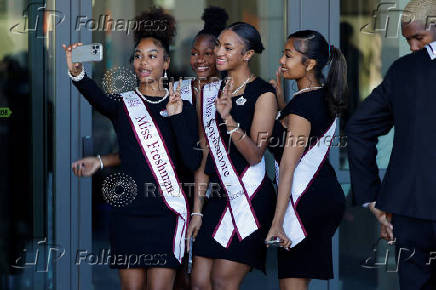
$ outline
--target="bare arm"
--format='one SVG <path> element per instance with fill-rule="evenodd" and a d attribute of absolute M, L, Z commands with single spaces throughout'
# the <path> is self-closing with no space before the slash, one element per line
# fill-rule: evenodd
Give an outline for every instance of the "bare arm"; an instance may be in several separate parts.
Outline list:
<path fill-rule="evenodd" d="M 254 165 L 260 162 L 268 145 L 268 141 L 272 133 L 273 128 L 276 115 L 277 115 L 277 102 L 274 94 L 269 92 L 260 96 L 256 102 L 255 108 L 255 112 L 252 125 L 248 136 L 242 129 L 239 129 L 232 134 L 232 139 L 233 143 L 250 165 Z M 227 126 L 227 130 L 229 131 L 237 127 L 237 123 L 230 114 L 225 119 Z"/>
<path fill-rule="evenodd" d="M 72 163 L 72 169 L 75 175 L 79 177 L 85 176 L 86 177 L 92 176 L 97 170 L 101 168 L 100 159 L 96 156 L 88 156 L 76 161 Z M 118 153 L 112 153 L 112 154 L 101 156 L 102 164 L 103 162 L 103 167 L 109 167 L 116 166 L 120 165 L 121 161 Z"/>
<path fill-rule="evenodd" d="M 195 182 L 194 195 L 194 199 L 193 212 L 201 213 L 203 207 L 205 194 L 208 187 L 209 181 L 209 176 L 204 172 L 205 170 L 207 158 L 209 153 L 209 149 L 206 142 L 205 137 L 200 128 L 199 130 L 200 138 L 199 136 L 200 141 L 200 145 L 203 153 L 201 164 L 197 171 L 195 172 L 194 176 Z"/>
<path fill-rule="evenodd" d="M 270 232 L 268 233 L 267 240 L 274 236 L 279 236 L 284 242 L 283 244 L 285 248 L 290 247 L 290 241 L 283 232 L 283 228 L 284 216 L 290 200 L 291 187 L 292 185 L 294 172 L 303 154 L 310 135 L 311 125 L 308 119 L 292 114 L 287 117 L 285 122 L 288 128 L 284 150 L 280 163 L 280 169 L 277 201 L 275 213 Z M 301 142 L 302 139 L 306 142 Z"/>
<path fill-rule="evenodd" d="M 209 181 L 209 176 L 204 173 L 206 165 L 208 154 L 209 156 L 209 149 L 205 137 L 203 133 L 203 125 L 200 120 L 198 125 L 199 135 L 199 140 L 200 146 L 202 150 L 202 158 L 200 166 L 195 172 L 194 175 L 195 186 L 194 189 L 194 201 L 192 213 L 196 214 L 193 215 L 187 231 L 187 243 L 186 248 L 189 252 L 189 240 L 191 236 L 195 239 L 202 224 L 202 217 L 201 215 L 204 203 L 205 195 L 208 187 Z M 201 102 L 197 102 L 197 112 L 199 116 L 202 113 L 201 108 Z M 198 119 L 201 120 L 200 116 Z"/>

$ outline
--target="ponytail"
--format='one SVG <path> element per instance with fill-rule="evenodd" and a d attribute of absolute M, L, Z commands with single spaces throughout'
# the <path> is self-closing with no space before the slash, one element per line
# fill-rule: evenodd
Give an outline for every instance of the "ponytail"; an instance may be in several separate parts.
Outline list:
<path fill-rule="evenodd" d="M 339 49 L 329 44 L 319 32 L 311 30 L 304 30 L 302 31 L 298 31 L 290 35 L 288 38 L 295 38 L 294 45 L 295 49 L 304 56 L 303 60 L 312 59 L 316 60 L 317 64 L 314 69 L 316 78 L 322 83 L 324 82 L 324 86 L 327 92 L 326 99 L 329 111 L 332 116 L 336 116 L 340 114 L 346 109 L 347 105 L 346 99 L 348 90 L 347 85 L 347 64 L 345 58 Z M 323 68 L 328 64 L 330 64 L 330 69 L 326 81 L 324 81 Z"/>
<path fill-rule="evenodd" d="M 325 86 L 327 93 L 327 101 L 330 113 L 336 116 L 342 113 L 346 109 L 347 105 L 347 98 L 346 98 L 348 89 L 347 80 L 347 64 L 344 56 L 340 50 L 332 45 L 329 46 L 330 57 L 329 59 L 330 63 L 330 67 Z"/>

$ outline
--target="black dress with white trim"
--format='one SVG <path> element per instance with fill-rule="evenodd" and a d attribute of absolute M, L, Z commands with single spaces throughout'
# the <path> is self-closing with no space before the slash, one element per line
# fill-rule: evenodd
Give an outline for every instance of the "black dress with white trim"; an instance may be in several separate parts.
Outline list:
<path fill-rule="evenodd" d="M 161 191 L 157 181 L 156 172 L 152 172 L 150 160 L 145 157 L 144 150 L 139 141 L 140 134 L 145 136 L 148 129 L 144 127 L 135 132 L 127 108 L 122 96 L 105 94 L 96 84 L 93 80 L 85 76 L 82 80 L 73 83 L 93 107 L 111 120 L 118 138 L 121 167 L 123 171 L 136 184 L 137 192 L 136 196 L 131 202 L 111 208 L 110 227 L 111 258 L 109 263 L 112 268 L 139 268 L 156 267 L 175 268 L 179 266 L 184 252 L 181 243 L 176 256 L 175 236 L 183 234 L 182 229 L 178 227 L 179 216 Z M 132 102 L 146 109 L 156 128 L 160 139 L 165 147 L 163 153 L 169 157 L 171 166 L 174 170 L 182 163 L 193 172 L 198 168 L 201 162 L 202 154 L 196 147 L 198 142 L 197 117 L 195 109 L 188 101 L 184 101 L 182 113 L 168 118 L 160 112 L 165 111 L 168 98 L 160 103 L 149 103 L 135 97 L 134 92 L 130 92 L 135 99 Z M 152 100 L 157 98 L 142 96 L 148 99 Z M 185 214 L 190 215 L 186 205 Z M 170 168 L 169 172 L 175 172 Z M 179 205 L 184 206 L 182 201 Z"/>
<path fill-rule="evenodd" d="M 288 251 L 280 248 L 278 252 L 278 273 L 279 279 L 288 278 L 300 278 L 329 279 L 333 278 L 332 251 L 332 238 L 342 218 L 345 207 L 345 200 L 344 193 L 338 181 L 334 170 L 329 161 L 328 152 L 323 155 L 318 155 L 313 158 L 320 158 L 310 164 L 315 167 L 308 180 L 296 180 L 295 175 L 293 182 L 303 182 L 307 185 L 299 198 L 294 203 L 294 208 L 298 219 L 301 224 L 306 237 Z M 311 125 L 310 137 L 311 141 L 308 145 L 303 156 L 313 156 L 306 153 L 311 149 L 315 149 L 332 140 L 334 145 L 338 143 L 332 136 L 325 136 L 334 123 L 334 118 L 329 115 L 328 108 L 325 98 L 325 89 L 321 88 L 296 95 L 281 112 L 280 119 L 276 121 L 269 149 L 273 154 L 277 162 L 280 162 L 286 142 L 286 130 L 280 122 L 285 116 L 292 114 L 302 117 L 309 121 Z"/>
<path fill-rule="evenodd" d="M 250 169 L 249 164 L 230 139 L 219 113 L 210 116 L 218 129 L 220 134 L 222 141 L 222 146 L 224 154 L 229 171 L 236 172 L 233 180 L 242 182 L 248 198 L 241 194 L 231 195 L 221 181 L 228 177 L 221 176 L 215 162 L 222 162 L 220 156 L 214 158 L 211 152 L 207 160 L 205 171 L 210 177 L 211 190 L 210 195 L 203 208 L 203 222 L 193 246 L 193 255 L 214 259 L 224 259 L 243 263 L 264 271 L 265 270 L 266 250 L 264 240 L 269 229 L 274 213 L 276 198 L 272 184 L 266 174 L 263 161 L 251 173 L 256 177 L 246 178 Z M 234 120 L 240 124 L 240 128 L 249 133 L 254 116 L 256 102 L 260 95 L 269 92 L 276 93 L 272 86 L 260 78 L 256 78 L 245 87 L 244 95 L 233 97 L 231 113 Z M 230 204 L 240 199 L 244 211 Z M 203 89 L 202 103 L 204 104 L 208 89 L 206 85 Z M 209 141 L 209 147 L 217 145 L 217 143 Z M 230 222 L 225 225 L 226 212 Z M 203 105 L 203 120 L 205 117 L 205 110 Z M 210 101 L 210 105 L 213 106 L 213 97 Z M 210 135 L 210 130 L 206 128 L 206 132 Z"/>

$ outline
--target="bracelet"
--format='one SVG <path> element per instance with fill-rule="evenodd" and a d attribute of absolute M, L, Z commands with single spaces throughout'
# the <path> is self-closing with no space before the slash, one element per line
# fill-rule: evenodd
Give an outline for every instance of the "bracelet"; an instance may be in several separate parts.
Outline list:
<path fill-rule="evenodd" d="M 85 71 L 83 67 L 82 66 L 82 71 L 77 76 L 73 76 L 69 70 L 68 69 L 68 73 L 67 71 L 69 77 L 75 82 L 77 82 L 83 79 L 85 75 Z"/>
<path fill-rule="evenodd" d="M 241 138 L 237 139 L 239 140 L 232 139 L 234 143 L 238 142 L 243 139 L 247 136 L 246 132 L 244 130 L 244 133 Z"/>
<path fill-rule="evenodd" d="M 229 131 L 227 131 L 227 134 L 231 135 L 232 134 L 240 128 L 240 123 L 235 123 L 238 125 L 236 127 Z"/>
<path fill-rule="evenodd" d="M 202 213 L 194 212 L 192 214 L 191 212 L 191 217 L 194 216 L 198 216 L 203 217 L 203 214 Z"/>
<path fill-rule="evenodd" d="M 100 165 L 100 169 L 103 169 L 104 167 L 102 160 L 100 155 L 97 155 L 98 160 L 99 158 Z"/>

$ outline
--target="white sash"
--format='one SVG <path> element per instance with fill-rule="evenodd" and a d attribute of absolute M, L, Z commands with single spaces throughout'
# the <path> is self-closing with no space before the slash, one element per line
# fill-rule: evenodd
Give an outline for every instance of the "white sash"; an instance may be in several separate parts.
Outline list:
<path fill-rule="evenodd" d="M 182 100 L 186 100 L 190 102 L 192 105 L 192 97 L 193 99 L 192 90 L 192 84 L 191 86 L 192 79 L 183 79 L 181 85 L 181 96 Z M 174 83 L 174 90 L 176 90 L 179 85 L 179 81 L 178 81 Z"/>
<path fill-rule="evenodd" d="M 187 200 L 178 180 L 174 167 L 165 143 L 156 124 L 144 103 L 136 92 L 132 91 L 122 94 L 125 110 L 127 111 L 133 131 L 140 147 L 149 167 L 152 172 L 162 194 L 166 206 L 177 215 L 177 223 L 173 240 L 173 251 L 177 260 L 181 263 L 185 250 L 185 237 L 187 228 L 188 212 Z"/>
<path fill-rule="evenodd" d="M 221 81 L 204 85 L 203 89 L 202 104 L 203 110 L 202 114 L 204 131 L 215 166 L 222 185 L 225 189 L 228 199 L 228 203 L 213 234 L 214 239 L 224 247 L 229 247 L 235 231 L 240 241 L 251 234 L 259 228 L 259 224 L 255 216 L 254 210 L 251 205 L 251 199 L 259 188 L 265 177 L 265 162 L 263 158 L 261 162 L 255 165 L 250 167 L 239 177 L 228 155 L 226 147 L 221 137 L 216 118 L 215 100 L 218 95 Z"/>
<path fill-rule="evenodd" d="M 296 208 L 301 197 L 307 190 L 316 176 L 322 165 L 327 157 L 336 129 L 336 120 L 334 120 L 327 131 L 318 139 L 317 143 L 308 149 L 302 157 L 294 172 L 291 191 L 290 201 L 285 213 L 283 227 L 285 233 L 292 243 L 290 247 L 294 247 L 304 239 L 307 235 L 306 231 L 296 210 Z M 277 185 L 279 182 L 279 167 L 277 162 L 275 162 Z M 329 142 L 326 141 L 326 137 L 332 137 Z"/>

